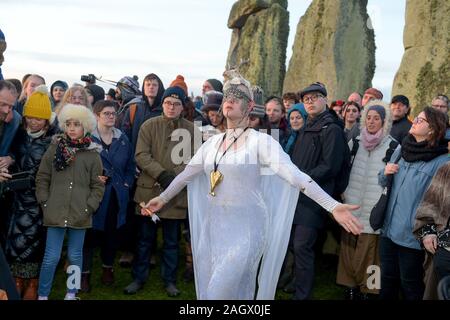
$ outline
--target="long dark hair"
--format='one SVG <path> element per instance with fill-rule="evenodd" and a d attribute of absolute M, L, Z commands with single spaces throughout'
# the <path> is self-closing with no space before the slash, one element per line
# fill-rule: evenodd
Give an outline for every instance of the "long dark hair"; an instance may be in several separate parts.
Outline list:
<path fill-rule="evenodd" d="M 428 123 L 431 129 L 431 136 L 428 142 L 428 146 L 433 147 L 439 143 L 443 138 L 445 134 L 447 127 L 447 119 L 446 115 L 439 111 L 431 107 L 426 106 L 423 111 L 425 114 Z"/>

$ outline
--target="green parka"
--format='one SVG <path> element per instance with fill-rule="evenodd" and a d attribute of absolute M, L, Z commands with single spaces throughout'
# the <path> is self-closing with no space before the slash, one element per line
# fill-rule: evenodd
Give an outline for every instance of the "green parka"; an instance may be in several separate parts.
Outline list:
<path fill-rule="evenodd" d="M 99 153 L 94 148 L 96 144 L 91 144 L 91 149 L 77 151 L 75 158 L 69 166 L 61 171 L 56 171 L 53 162 L 55 156 L 56 144 L 51 144 L 44 155 L 41 162 L 36 177 L 36 196 L 43 209 L 44 225 L 50 227 L 68 227 L 78 229 L 90 228 L 92 225 L 92 215 L 98 207 L 102 199 L 104 191 L 104 186 L 98 177 L 102 175 L 103 168 Z"/>

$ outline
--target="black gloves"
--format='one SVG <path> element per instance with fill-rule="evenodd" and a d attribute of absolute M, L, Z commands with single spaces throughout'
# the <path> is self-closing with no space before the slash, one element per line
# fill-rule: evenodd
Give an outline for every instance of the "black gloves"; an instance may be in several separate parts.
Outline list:
<path fill-rule="evenodd" d="M 163 189 L 164 190 L 166 189 L 175 178 L 176 176 L 173 172 L 169 171 L 164 171 L 158 176 L 157 181 L 161 186 Z"/>

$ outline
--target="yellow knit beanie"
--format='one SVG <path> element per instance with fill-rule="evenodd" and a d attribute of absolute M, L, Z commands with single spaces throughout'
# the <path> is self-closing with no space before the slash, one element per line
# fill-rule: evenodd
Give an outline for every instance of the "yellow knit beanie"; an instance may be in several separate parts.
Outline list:
<path fill-rule="evenodd" d="M 51 119 L 52 110 L 47 88 L 45 85 L 39 85 L 27 100 L 24 106 L 23 116 L 31 117 L 49 120 Z"/>

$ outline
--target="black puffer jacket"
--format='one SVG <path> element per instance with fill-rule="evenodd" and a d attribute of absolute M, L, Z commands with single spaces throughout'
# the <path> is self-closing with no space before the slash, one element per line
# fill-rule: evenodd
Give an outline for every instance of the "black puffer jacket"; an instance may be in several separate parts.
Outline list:
<path fill-rule="evenodd" d="M 302 171 L 307 174 L 325 190 L 328 194 L 332 195 L 334 191 L 336 180 L 344 161 L 344 148 L 348 148 L 345 137 L 343 133 L 343 123 L 337 119 L 334 113 L 327 110 L 314 118 L 308 118 L 307 122 L 304 127 L 300 130 L 293 151 L 291 159 L 293 163 Z M 302 193 L 300 194 L 293 223 L 310 227 L 321 228 L 325 222 L 326 212 L 321 206 Z"/>
<path fill-rule="evenodd" d="M 7 257 L 10 262 L 38 262 L 42 259 L 45 241 L 44 229 L 42 225 L 43 221 L 43 215 L 35 195 L 35 188 L 33 185 L 32 189 L 15 192 L 14 199 L 9 226 L 6 248 Z M 20 128 L 16 135 L 15 139 L 12 146 L 12 154 L 15 158 L 15 172 L 29 171 L 34 180 L 42 158 L 44 154 L 51 142 L 53 135 L 58 132 L 57 127 L 53 126 L 42 136 L 35 139 L 31 138 L 24 129 Z"/>

